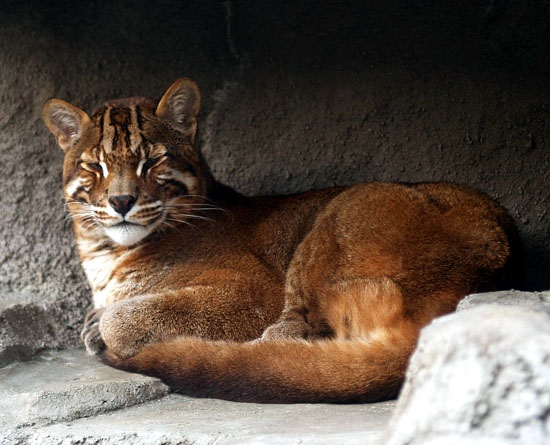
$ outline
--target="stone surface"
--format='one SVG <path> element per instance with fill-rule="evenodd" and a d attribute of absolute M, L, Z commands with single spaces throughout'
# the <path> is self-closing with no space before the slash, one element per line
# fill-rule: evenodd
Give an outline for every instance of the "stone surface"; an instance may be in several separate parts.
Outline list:
<path fill-rule="evenodd" d="M 214 443 L 235 444 L 255 443 L 352 444 L 374 444 L 379 438 L 392 412 L 395 402 L 359 405 L 269 405 L 238 403 L 207 399 L 196 399 L 179 395 L 164 397 L 168 390 L 159 380 L 115 370 L 100 363 L 96 358 L 88 356 L 82 351 L 67 351 L 43 354 L 40 361 L 8 366 L 0 371 L 0 444 L 66 444 L 87 443 L 178 444 L 185 443 L 208 444 Z"/>
<path fill-rule="evenodd" d="M 46 299 L 35 293 L 22 292 L 0 293 L 0 368 L 12 362 L 31 359 L 35 353 L 46 348 L 57 348 L 74 343 L 71 334 L 67 335 L 66 317 L 60 312 L 61 306 L 54 298 Z"/>
<path fill-rule="evenodd" d="M 88 443 L 115 444 L 125 443 L 140 444 L 273 444 L 332 444 L 368 445 L 377 443 L 393 409 L 394 402 L 360 405 L 264 405 L 245 403 L 238 403 L 207 399 L 194 399 L 179 395 L 172 395 L 161 400 L 131 408 L 69 423 L 60 423 L 40 428 L 24 428 L 4 435 L 5 440 L 42 445 Z"/>
<path fill-rule="evenodd" d="M 422 331 L 418 346 L 411 360 L 406 379 L 394 416 L 387 429 L 385 443 L 391 445 L 468 443 L 544 445 L 550 442 L 550 316 L 543 312 L 536 312 L 522 307 L 484 305 L 437 319 Z"/>
<path fill-rule="evenodd" d="M 525 292 L 514 290 L 505 290 L 507 291 L 491 292 L 470 295 L 461 300 L 457 308 L 457 312 L 469 309 L 486 304 L 494 304 L 510 306 L 519 306 L 536 311 L 541 310 L 550 313 L 550 291 L 542 292 Z"/>
<path fill-rule="evenodd" d="M 61 153 L 40 119 L 42 104 L 50 97 L 61 97 L 90 111 L 106 99 L 135 95 L 159 97 L 176 78 L 186 75 L 197 79 L 203 92 L 200 141 L 216 177 L 248 194 L 283 193 L 370 180 L 423 181 L 448 180 L 472 185 L 500 200 L 517 220 L 526 248 L 529 289 L 550 289 L 550 211 L 550 192 L 545 173 L 549 168 L 550 119 L 549 14 L 545 1 L 504 2 L 480 1 L 459 9 L 449 1 L 426 4 L 406 1 L 364 2 L 265 1 L 257 2 L 204 0 L 168 1 L 153 6 L 147 1 L 98 3 L 5 0 L 0 11 L 0 225 L 0 293 L 21 292 L 51 300 L 61 330 L 56 333 L 58 343 L 76 346 L 82 318 L 89 303 L 89 291 L 79 266 L 61 199 Z"/>
<path fill-rule="evenodd" d="M 168 387 L 158 380 L 137 374 L 132 374 L 116 370 L 101 363 L 97 357 L 88 356 L 83 350 L 43 353 L 37 361 L 21 364 L 13 364 L 0 370 L 0 430 L 9 430 L 29 424 L 44 424 L 64 420 L 68 421 L 138 404 L 165 396 L 169 391 Z"/>

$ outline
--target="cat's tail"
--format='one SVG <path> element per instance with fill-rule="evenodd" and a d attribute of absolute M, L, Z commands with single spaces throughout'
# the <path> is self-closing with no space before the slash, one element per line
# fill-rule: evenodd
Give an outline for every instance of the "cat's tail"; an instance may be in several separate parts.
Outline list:
<path fill-rule="evenodd" d="M 303 340 L 260 341 L 244 343 L 207 341 L 195 338 L 183 337 L 147 346 L 135 356 L 121 360 L 107 350 L 103 355 L 104 361 L 117 368 L 159 377 L 175 391 L 194 396 L 219 398 L 238 401 L 273 403 L 306 402 L 357 402 L 376 401 L 396 396 L 402 383 L 410 355 L 416 343 L 418 330 L 413 326 L 402 325 L 401 329 L 395 326 L 389 334 L 384 333 L 365 339 L 352 339 L 321 340 L 310 342 Z"/>

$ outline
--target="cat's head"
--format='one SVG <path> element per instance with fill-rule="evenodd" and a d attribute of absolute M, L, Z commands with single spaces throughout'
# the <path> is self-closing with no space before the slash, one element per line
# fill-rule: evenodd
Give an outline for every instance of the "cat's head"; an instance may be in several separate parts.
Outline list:
<path fill-rule="evenodd" d="M 62 100 L 52 98 L 44 106 L 43 113 L 44 121 L 65 153 L 63 173 L 64 194 L 71 215 L 81 229 L 97 237 L 105 236 L 118 244 L 128 246 L 138 243 L 158 228 L 165 227 L 184 221 L 205 199 L 207 176 L 194 145 L 197 126 L 196 118 L 200 107 L 200 94 L 197 84 L 190 79 L 182 78 L 175 82 L 167 91 L 158 104 L 147 98 L 120 99 L 108 102 L 90 117 L 86 112 Z"/>

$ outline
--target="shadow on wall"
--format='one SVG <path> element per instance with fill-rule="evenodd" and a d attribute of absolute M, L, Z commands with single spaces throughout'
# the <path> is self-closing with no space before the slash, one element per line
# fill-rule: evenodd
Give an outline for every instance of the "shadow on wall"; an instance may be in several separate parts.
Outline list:
<path fill-rule="evenodd" d="M 0 170 L 0 223 L 5 242 L 0 248 L 1 289 L 41 293 L 48 298 L 63 298 L 71 306 L 81 307 L 88 294 L 73 248 L 70 229 L 63 225 L 60 180 L 62 154 L 53 144 L 40 120 L 41 105 L 50 97 L 62 97 L 90 111 L 103 101 L 115 97 L 138 95 L 157 97 L 177 78 L 186 74 L 200 82 L 204 98 L 201 133 L 203 152 L 217 178 L 247 194 L 284 193 L 371 180 L 412 181 L 448 180 L 473 186 L 504 203 L 516 220 L 526 249 L 528 289 L 550 289 L 549 188 L 545 182 L 550 162 L 547 144 L 550 139 L 549 5 L 542 1 L 509 2 L 477 1 L 460 8 L 455 2 L 321 2 L 192 0 L 187 2 L 165 1 L 151 6 L 151 2 L 62 2 L 56 1 L 6 2 L 0 15 L 0 88 L 0 148 L 4 157 Z"/>

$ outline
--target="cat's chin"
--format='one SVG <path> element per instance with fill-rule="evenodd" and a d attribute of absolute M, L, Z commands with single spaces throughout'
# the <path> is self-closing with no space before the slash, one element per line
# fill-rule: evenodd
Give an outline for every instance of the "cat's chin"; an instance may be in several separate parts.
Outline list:
<path fill-rule="evenodd" d="M 145 226 L 128 223 L 122 223 L 109 227 L 105 227 L 105 233 L 111 240 L 120 245 L 125 246 L 131 246 L 141 241 L 153 231 L 154 227 L 153 225 Z"/>

